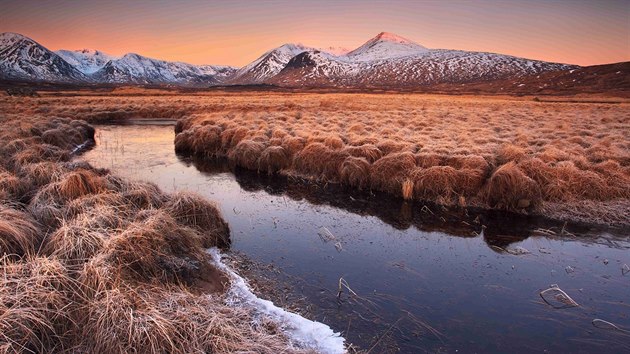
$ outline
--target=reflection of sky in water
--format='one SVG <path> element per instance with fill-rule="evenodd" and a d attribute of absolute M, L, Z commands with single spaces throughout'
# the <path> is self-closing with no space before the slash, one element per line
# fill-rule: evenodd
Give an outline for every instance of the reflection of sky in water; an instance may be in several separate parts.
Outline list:
<path fill-rule="evenodd" d="M 97 128 L 97 147 L 83 156 L 95 166 L 108 168 L 125 177 L 152 181 L 166 191 L 187 190 L 197 192 L 218 203 L 232 230 L 233 248 L 260 262 L 274 264 L 288 274 L 300 279 L 293 285 L 315 306 L 314 317 L 340 331 L 349 330 L 348 340 L 368 347 L 397 320 L 397 324 L 380 343 L 379 352 L 394 342 L 403 352 L 432 351 L 445 347 L 448 351 L 517 352 L 550 350 L 559 351 L 629 350 L 630 335 L 594 328 L 590 322 L 595 318 L 601 318 L 630 330 L 630 274 L 622 275 L 622 264 L 630 264 L 629 244 L 622 240 L 598 243 L 531 237 L 509 247 L 522 246 L 532 253 L 519 256 L 494 252 L 480 237 L 456 237 L 437 232 L 425 232 L 413 227 L 400 231 L 373 216 L 363 216 L 330 206 L 312 204 L 305 200 L 297 201 L 282 195 L 271 195 L 264 191 L 251 192 L 242 189 L 231 173 L 201 174 L 194 166 L 183 163 L 173 153 L 173 127 L 141 126 L 106 126 Z M 538 292 L 557 283 L 582 307 L 556 310 L 542 304 Z M 338 307 L 335 297 L 339 277 L 346 279 L 353 290 L 366 299 L 362 306 L 345 303 Z M 323 242 L 317 234 L 323 225 L 335 235 L 336 241 Z M 424 324 L 431 326 L 437 335 L 431 334 Z M 334 246 L 337 241 L 341 245 L 341 252 Z"/>

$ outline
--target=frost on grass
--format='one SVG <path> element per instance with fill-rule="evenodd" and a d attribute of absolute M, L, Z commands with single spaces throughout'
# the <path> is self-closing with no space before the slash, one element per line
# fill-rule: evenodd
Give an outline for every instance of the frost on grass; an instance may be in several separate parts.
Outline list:
<path fill-rule="evenodd" d="M 270 301 L 262 299 L 256 296 L 251 290 L 244 279 L 237 274 L 229 267 L 222 262 L 220 251 L 216 248 L 211 248 L 208 251 L 212 256 L 217 267 L 229 275 L 231 282 L 231 286 L 228 290 L 227 300 L 229 304 L 248 307 L 253 309 L 261 316 L 267 316 L 280 324 L 282 330 L 286 332 L 291 340 L 295 342 L 297 346 L 308 349 L 314 349 L 323 353 L 345 353 L 344 344 L 345 340 L 340 334 L 335 332 L 328 326 L 322 323 L 309 320 L 297 314 L 285 310 L 276 306 Z"/>

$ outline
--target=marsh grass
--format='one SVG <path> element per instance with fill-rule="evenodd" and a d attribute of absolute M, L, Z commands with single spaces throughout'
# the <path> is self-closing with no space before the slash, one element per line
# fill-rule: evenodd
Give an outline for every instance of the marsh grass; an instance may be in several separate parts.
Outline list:
<path fill-rule="evenodd" d="M 522 213 L 544 214 L 560 218 L 617 224 L 629 203 L 630 177 L 629 114 L 627 101 L 615 105 L 590 103 L 547 103 L 513 98 L 433 96 L 429 95 L 312 94 L 292 95 L 269 93 L 245 93 L 237 95 L 217 93 L 205 95 L 160 99 L 148 97 L 107 99 L 106 107 L 129 104 L 139 106 L 137 112 L 142 116 L 145 106 L 155 105 L 167 111 L 181 107 L 183 114 L 176 127 L 175 147 L 178 152 L 209 158 L 226 158 L 235 166 L 270 174 L 293 175 L 326 182 L 341 183 L 354 188 L 382 191 L 405 198 L 442 204 L 501 209 Z M 584 201 L 603 205 L 589 219 Z M 71 104 L 81 107 L 91 100 L 74 99 Z M 615 211 L 604 205 L 625 205 Z"/>

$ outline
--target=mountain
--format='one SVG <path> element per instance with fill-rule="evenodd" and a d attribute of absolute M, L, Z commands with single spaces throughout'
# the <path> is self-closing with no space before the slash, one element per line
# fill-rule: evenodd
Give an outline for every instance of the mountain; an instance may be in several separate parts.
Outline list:
<path fill-rule="evenodd" d="M 119 58 L 114 57 L 100 51 L 87 49 L 75 51 L 63 50 L 52 52 L 31 39 L 15 33 L 2 33 L 0 37 L 0 78 L 10 80 L 37 81 L 59 83 L 108 83 L 131 84 L 171 84 L 183 86 L 195 86 L 202 87 L 222 83 L 226 78 L 234 73 L 236 69 L 226 66 L 203 65 L 199 66 L 178 62 L 171 62 L 153 59 L 131 53 Z"/>
<path fill-rule="evenodd" d="M 290 87 L 344 87 L 367 88 L 405 88 L 443 84 L 458 84 L 515 78 L 555 71 L 579 68 L 577 66 L 539 61 L 492 53 L 436 49 L 429 49 L 391 33 L 381 33 L 360 47 L 343 56 L 335 56 L 316 51 L 306 51 L 292 58 L 278 74 L 269 79 L 264 83 Z"/>
<path fill-rule="evenodd" d="M 105 83 L 138 84 L 173 84 L 185 86 L 206 86 L 214 84 L 221 83 L 226 76 L 231 75 L 234 69 L 228 67 L 204 65 L 206 66 L 197 66 L 190 64 L 179 62 L 171 62 L 149 58 L 133 53 L 129 53 L 118 59 L 111 60 L 102 67 L 91 75 L 96 82 Z"/>
<path fill-rule="evenodd" d="M 251 63 L 236 71 L 234 75 L 227 79 L 227 83 L 243 85 L 252 84 L 259 84 L 264 82 L 279 73 L 292 58 L 301 53 L 312 49 L 299 44 L 285 44 L 277 48 L 270 50 Z"/>
<path fill-rule="evenodd" d="M 502 81 L 492 82 L 493 87 L 483 87 L 487 92 L 489 88 L 495 92 L 506 91 L 519 94 L 552 94 L 563 93 L 567 94 L 596 93 L 607 92 L 605 93 L 621 96 L 630 97 L 630 62 L 616 63 L 575 68 L 559 71 L 548 72 L 540 75 L 526 77 L 518 79 L 510 79 Z"/>
<path fill-rule="evenodd" d="M 13 33 L 2 33 L 0 36 L 0 79 L 36 81 L 59 82 L 85 82 L 89 80 L 86 76 L 55 53 L 47 49 L 31 39 L 19 34 Z"/>
<path fill-rule="evenodd" d="M 423 54 L 430 50 L 414 42 L 394 34 L 385 32 L 381 32 L 375 37 L 371 39 L 357 49 L 349 52 L 346 56 L 350 61 L 363 62 L 378 60 L 392 59 Z"/>
<path fill-rule="evenodd" d="M 97 50 L 84 49 L 82 50 L 77 50 L 73 51 L 67 50 L 59 50 L 54 52 L 61 57 L 67 62 L 83 73 L 88 75 L 93 73 L 104 67 L 107 62 L 108 62 L 117 58 Z"/>
<path fill-rule="evenodd" d="M 630 62 L 588 67 L 546 62 L 493 53 L 438 49 L 431 49 L 392 33 L 382 32 L 352 51 L 331 47 L 321 50 L 297 44 L 286 44 L 265 53 L 250 64 L 238 69 L 227 66 L 199 65 L 158 60 L 131 53 L 118 58 L 96 50 L 60 51 L 52 52 L 31 39 L 16 33 L 0 33 L 0 79 L 11 81 L 26 81 L 80 84 L 149 84 L 200 87 L 235 85 L 272 85 L 290 88 L 314 87 L 321 88 L 382 89 L 452 92 L 501 92 L 518 94 L 600 92 L 616 92 L 623 95 L 630 91 Z"/>

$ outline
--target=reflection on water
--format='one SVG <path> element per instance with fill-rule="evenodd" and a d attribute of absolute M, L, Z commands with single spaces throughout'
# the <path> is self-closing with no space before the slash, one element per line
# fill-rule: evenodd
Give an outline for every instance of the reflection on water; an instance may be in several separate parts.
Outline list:
<path fill-rule="evenodd" d="M 262 264 L 273 264 L 291 283 L 291 297 L 304 297 L 304 312 L 339 331 L 351 342 L 373 352 L 514 352 L 551 351 L 591 352 L 602 349 L 617 352 L 630 350 L 630 333 L 596 327 L 591 323 L 596 318 L 611 322 L 620 328 L 630 330 L 630 275 L 623 272 L 624 264 L 630 264 L 630 243 L 626 234 L 615 235 L 574 225 L 565 225 L 539 219 L 470 210 L 444 210 L 432 205 L 409 204 L 388 196 L 349 192 L 342 187 L 315 185 L 258 175 L 247 171 L 232 171 L 223 163 L 203 162 L 177 157 L 173 150 L 173 127 L 155 126 L 105 126 L 97 128 L 97 146 L 82 157 L 97 166 L 109 168 L 126 177 L 152 181 L 167 191 L 190 190 L 217 201 L 232 230 L 233 249 Z M 555 310 L 543 302 L 538 293 L 556 283 L 581 306 Z M 344 287 L 341 297 L 337 298 L 339 280 L 342 276 L 356 296 Z M 281 292 L 274 299 L 283 299 Z"/>

